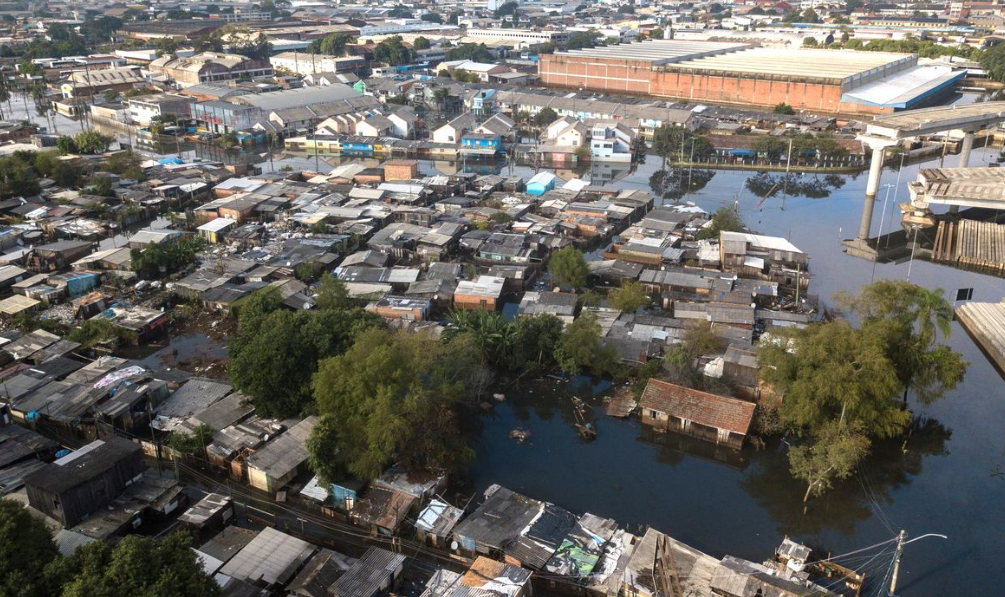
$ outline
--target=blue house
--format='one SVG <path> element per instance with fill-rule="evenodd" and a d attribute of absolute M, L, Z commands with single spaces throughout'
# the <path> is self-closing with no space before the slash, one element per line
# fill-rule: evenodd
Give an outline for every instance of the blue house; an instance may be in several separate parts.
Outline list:
<path fill-rule="evenodd" d="M 557 176 L 550 172 L 540 172 L 528 181 L 526 188 L 526 193 L 532 195 L 538 196 L 542 195 L 548 191 L 554 189 L 558 178 Z"/>
<path fill-rule="evenodd" d="M 469 133 L 462 136 L 461 153 L 467 155 L 474 155 L 493 156 L 499 152 L 501 148 L 501 138 L 499 134 L 477 133 Z"/>

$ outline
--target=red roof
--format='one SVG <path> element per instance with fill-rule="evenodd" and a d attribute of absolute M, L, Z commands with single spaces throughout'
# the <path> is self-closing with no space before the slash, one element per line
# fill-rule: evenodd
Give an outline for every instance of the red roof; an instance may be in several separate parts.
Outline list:
<path fill-rule="evenodd" d="M 755 410 L 755 404 L 741 400 L 707 393 L 656 379 L 650 379 L 640 400 L 639 404 L 642 409 L 654 410 L 704 425 L 744 435 L 749 431 Z"/>

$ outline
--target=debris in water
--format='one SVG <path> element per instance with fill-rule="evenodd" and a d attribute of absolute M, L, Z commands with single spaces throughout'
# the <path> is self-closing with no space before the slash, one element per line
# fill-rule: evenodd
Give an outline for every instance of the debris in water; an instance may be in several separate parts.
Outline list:
<path fill-rule="evenodd" d="M 494 395 L 493 393 L 493 397 L 497 402 L 501 402 L 505 401 L 505 395 L 501 393 L 495 393 Z"/>
<path fill-rule="evenodd" d="M 531 437 L 531 433 L 530 430 L 519 428 L 515 428 L 509 433 L 509 437 L 515 440 L 519 443 L 523 442 Z"/>

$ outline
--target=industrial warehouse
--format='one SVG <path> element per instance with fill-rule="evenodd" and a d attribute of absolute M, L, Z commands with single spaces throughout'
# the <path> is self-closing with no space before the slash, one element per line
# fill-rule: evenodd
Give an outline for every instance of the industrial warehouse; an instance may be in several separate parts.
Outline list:
<path fill-rule="evenodd" d="M 964 72 L 940 65 L 919 65 L 917 55 L 874 52 L 765 48 L 737 43 L 659 40 L 578 50 L 541 56 L 540 80 L 547 85 L 617 93 L 641 94 L 693 101 L 772 107 L 783 102 L 796 109 L 845 114 L 880 114 L 929 105 L 952 91 Z"/>

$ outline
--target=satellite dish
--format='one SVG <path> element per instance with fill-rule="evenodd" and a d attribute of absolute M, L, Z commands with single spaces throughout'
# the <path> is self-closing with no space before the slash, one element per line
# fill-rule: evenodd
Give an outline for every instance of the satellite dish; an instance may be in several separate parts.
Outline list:
<path fill-rule="evenodd" d="M 459 546 L 457 542 L 458 541 L 452 541 L 450 546 L 452 551 L 456 551 L 457 550 Z"/>

